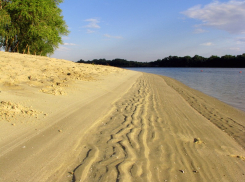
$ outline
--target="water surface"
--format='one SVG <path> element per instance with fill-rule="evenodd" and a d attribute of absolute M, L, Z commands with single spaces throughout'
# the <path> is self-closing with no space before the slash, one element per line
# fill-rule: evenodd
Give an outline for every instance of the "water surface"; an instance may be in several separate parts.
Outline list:
<path fill-rule="evenodd" d="M 193 88 L 218 99 L 241 110 L 245 111 L 245 68 L 127 68 L 127 69 L 144 72 L 162 75 L 170 77 L 178 80 L 192 88 Z"/>

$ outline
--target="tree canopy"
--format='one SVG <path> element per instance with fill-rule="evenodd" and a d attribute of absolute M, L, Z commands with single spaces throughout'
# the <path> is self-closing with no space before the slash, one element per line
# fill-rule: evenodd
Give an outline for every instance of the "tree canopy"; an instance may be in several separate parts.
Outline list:
<path fill-rule="evenodd" d="M 43 55 L 52 54 L 59 44 L 63 44 L 62 43 L 61 35 L 68 35 L 69 31 L 67 26 L 61 14 L 62 12 L 58 5 L 64 1 L 62 0 L 0 0 L 0 47 L 4 48 L 8 52 L 18 52 L 23 53 Z"/>
<path fill-rule="evenodd" d="M 92 61 L 88 60 L 89 61 L 80 60 L 76 62 L 79 63 L 87 63 L 94 64 L 109 65 L 119 67 L 221 67 L 226 68 L 245 67 L 245 52 L 244 54 L 235 56 L 229 55 L 222 56 L 220 57 L 213 55 L 208 58 L 205 58 L 201 56 L 197 55 L 193 56 L 194 57 L 186 56 L 182 57 L 174 56 L 169 56 L 162 59 L 159 59 L 155 61 L 148 62 L 144 62 L 128 61 L 124 59 L 115 59 L 111 60 L 101 59 L 93 59 Z"/>

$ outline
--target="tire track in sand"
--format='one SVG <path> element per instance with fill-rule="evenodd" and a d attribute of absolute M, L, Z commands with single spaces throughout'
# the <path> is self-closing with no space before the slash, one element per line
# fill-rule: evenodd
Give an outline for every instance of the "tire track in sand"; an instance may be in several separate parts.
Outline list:
<path fill-rule="evenodd" d="M 126 98 L 121 100 L 116 103 L 112 113 L 110 113 L 110 117 L 104 120 L 96 133 L 101 133 L 92 139 L 93 142 L 89 143 L 87 153 L 81 161 L 83 161 L 73 170 L 73 181 L 133 181 L 137 179 L 140 181 L 152 181 L 150 158 L 150 148 L 148 147 L 149 139 L 153 141 L 156 136 L 152 122 L 157 117 L 157 113 L 149 114 L 148 111 L 150 106 L 153 101 L 149 89 L 149 85 L 142 79 L 133 86 L 134 93 L 128 94 Z"/>
<path fill-rule="evenodd" d="M 150 181 L 215 181 L 219 180 L 226 181 L 238 181 L 245 178 L 242 173 L 244 168 L 243 161 L 237 161 L 233 163 L 234 158 L 226 157 L 232 154 L 231 151 L 239 151 L 236 147 L 232 140 L 228 142 L 223 140 L 223 137 L 227 137 L 207 120 L 193 109 L 177 92 L 166 84 L 162 77 L 150 75 L 144 75 L 137 80 L 128 93 L 115 103 L 111 112 L 100 121 L 84 138 L 85 149 L 81 151 L 80 162 L 75 165 L 73 172 L 73 182 L 78 181 L 109 181 L 124 182 L 137 181 L 141 182 Z M 193 139 L 198 136 L 205 140 L 205 144 L 194 144 Z M 227 151 L 221 148 L 226 145 L 234 147 L 234 149 Z M 216 137 L 218 132 L 220 137 Z M 226 167 L 229 163 L 229 169 Z M 216 172 L 217 169 L 221 171 Z"/>

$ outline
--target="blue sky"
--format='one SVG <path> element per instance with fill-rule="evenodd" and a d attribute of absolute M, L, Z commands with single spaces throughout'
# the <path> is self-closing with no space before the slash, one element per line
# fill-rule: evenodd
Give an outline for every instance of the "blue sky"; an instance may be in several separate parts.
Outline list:
<path fill-rule="evenodd" d="M 219 1 L 209 0 L 145 0 L 65 0 L 60 6 L 63 12 L 64 19 L 69 27 L 70 33 L 68 37 L 62 37 L 64 44 L 60 46 L 51 57 L 59 58 L 73 61 L 98 59 L 102 58 L 109 59 L 119 58 L 136 61 L 153 61 L 166 57 L 170 55 L 175 56 L 188 56 L 200 55 L 206 57 L 213 55 L 221 56 L 226 54 L 235 55 L 245 53 L 245 0 L 221 0 Z"/>

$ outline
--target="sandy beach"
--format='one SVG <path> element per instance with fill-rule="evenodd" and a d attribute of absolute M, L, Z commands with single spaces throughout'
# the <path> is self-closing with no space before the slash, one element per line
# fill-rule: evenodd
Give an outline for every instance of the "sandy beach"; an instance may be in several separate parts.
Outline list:
<path fill-rule="evenodd" d="M 204 181 L 241 182 L 245 181 L 245 113 L 226 104 L 191 88 L 171 78 L 157 75 L 138 72 L 108 66 L 79 64 L 68 61 L 45 57 L 25 55 L 14 53 L 0 52 L 0 181 L 40 182 L 111 181 L 139 181 L 160 182 L 164 181 L 183 182 L 200 182 Z"/>

